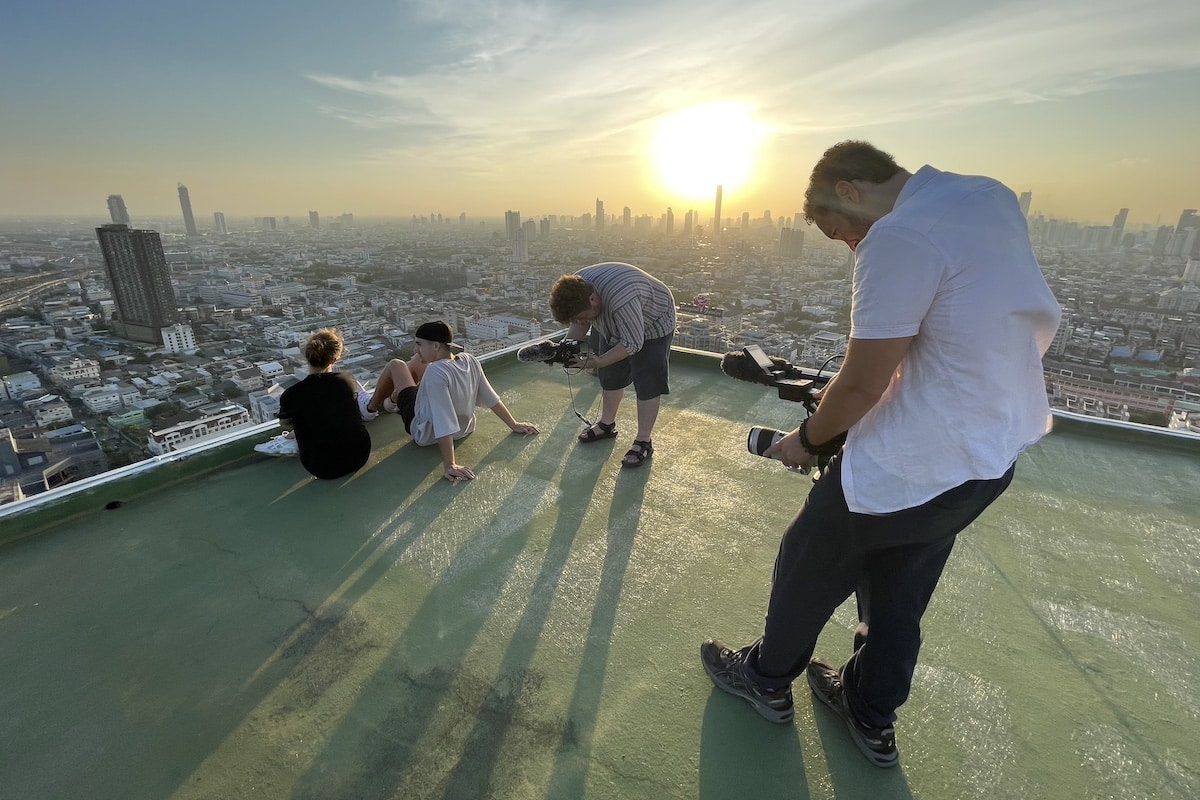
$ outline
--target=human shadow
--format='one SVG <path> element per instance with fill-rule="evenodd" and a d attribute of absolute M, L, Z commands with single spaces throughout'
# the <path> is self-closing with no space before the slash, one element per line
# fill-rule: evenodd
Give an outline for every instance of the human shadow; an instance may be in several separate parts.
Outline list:
<path fill-rule="evenodd" d="M 463 748 L 463 753 L 443 792 L 443 798 L 480 798 L 490 796 L 495 767 L 502 751 L 518 730 L 525 746 L 543 748 L 554 746 L 553 731 L 538 723 L 536 713 L 531 709 L 533 688 L 541 678 L 529 672 L 529 667 L 549 614 L 574 542 L 591 503 L 591 492 L 582 489 L 597 483 L 603 463 L 581 457 L 580 447 L 573 447 L 564 467 L 564 474 L 571 476 L 572 486 L 581 490 L 565 493 L 558 505 L 558 514 L 539 573 L 532 586 L 523 612 L 501 661 L 497 679 L 488 691 Z"/>
<path fill-rule="evenodd" d="M 593 736 L 605 679 L 612 632 L 643 506 L 647 473 L 634 474 L 623 468 L 618 476 L 610 509 L 606 553 L 580 666 L 570 703 L 546 797 L 555 799 L 580 798 L 584 796 L 591 759 Z"/>
<path fill-rule="evenodd" d="M 757 716 L 745 703 L 714 688 L 705 707 L 701 730 L 699 764 L 699 800 L 723 800 L 734 797 L 783 798 L 790 800 L 808 800 L 810 796 L 803 760 L 800 740 L 794 725 L 774 725 Z"/>
<path fill-rule="evenodd" d="M 894 768 L 879 768 L 868 762 L 852 741 L 843 720 L 817 700 L 805 687 L 805 694 L 813 706 L 813 713 L 818 733 L 821 740 L 831 783 L 839 800 L 913 800 L 904 770 L 903 762 Z"/>
<path fill-rule="evenodd" d="M 485 784 L 500 749 L 489 740 L 509 727 L 520 710 L 520 698 L 532 649 L 545 619 L 545 610 L 529 608 L 505 657 L 506 666 L 490 689 L 462 667 L 528 542 L 532 526 L 525 523 L 501 538 L 474 535 L 459 547 L 373 675 L 359 691 L 354 705 L 341 719 L 319 755 L 299 779 L 294 798 L 432 796 L 452 788 L 445 781 L 462 781 L 466 787 L 459 796 L 474 796 L 474 786 Z M 544 592 L 555 585 L 587 504 L 585 492 L 575 499 L 564 497 L 538 585 Z M 479 760 L 483 779 L 468 775 L 444 777 L 437 765 L 417 764 L 417 753 L 424 740 L 432 738 L 432 753 L 458 750 L 457 722 L 477 715 L 484 718 L 470 734 L 469 764 Z M 523 473 L 552 475 L 572 451 L 555 445 L 567 426 L 564 419 L 524 466 Z M 516 515 L 525 520 L 529 512 L 527 493 L 511 491 L 480 529 L 484 531 Z M 451 717 L 449 730 L 433 724 L 442 714 Z M 483 711 L 475 709 L 481 695 L 487 697 Z M 495 455 L 499 458 L 510 445 L 505 444 Z M 463 492 L 476 488 L 466 483 Z"/>

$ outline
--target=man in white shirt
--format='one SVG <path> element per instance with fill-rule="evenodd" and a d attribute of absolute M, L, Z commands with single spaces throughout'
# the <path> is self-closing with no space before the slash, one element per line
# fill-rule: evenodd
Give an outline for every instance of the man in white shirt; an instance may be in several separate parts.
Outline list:
<path fill-rule="evenodd" d="M 791 682 L 805 672 L 813 693 L 844 721 L 853 741 L 872 763 L 886 768 L 898 763 L 894 726 L 897 708 L 908 698 L 920 644 L 920 622 L 957 536 L 1011 483 L 1018 454 L 1047 432 L 1051 421 L 1040 360 L 1055 334 L 1061 313 L 1032 252 L 1026 222 L 1013 193 L 994 179 L 941 172 L 928 166 L 909 174 L 889 155 L 865 142 L 845 141 L 829 149 L 815 167 L 806 195 L 804 215 L 829 238 L 846 242 L 855 254 L 850 340 L 842 368 L 826 388 L 816 412 L 764 454 L 792 467 L 806 467 L 819 455 L 835 455 L 781 541 L 763 637 L 738 651 L 710 639 L 701 646 L 702 663 L 716 687 L 746 699 L 764 718 L 784 724 L 793 718 Z M 812 656 L 817 636 L 835 609 L 856 592 L 860 621 L 850 658 L 838 669 Z M 846 432 L 844 448 L 834 442 Z"/>
<path fill-rule="evenodd" d="M 439 320 L 421 324 L 415 333 L 414 355 L 411 364 L 395 358 L 385 366 L 367 408 L 368 412 L 383 410 L 399 413 L 417 445 L 426 446 L 437 444 L 442 456 L 445 478 L 455 483 L 475 478 L 473 470 L 456 462 L 454 442 L 474 432 L 476 424 L 475 407 L 489 408 L 514 432 L 526 435 L 540 433 L 535 424 L 515 420 L 487 379 L 478 360 L 453 342 L 453 330 L 444 322 Z"/>

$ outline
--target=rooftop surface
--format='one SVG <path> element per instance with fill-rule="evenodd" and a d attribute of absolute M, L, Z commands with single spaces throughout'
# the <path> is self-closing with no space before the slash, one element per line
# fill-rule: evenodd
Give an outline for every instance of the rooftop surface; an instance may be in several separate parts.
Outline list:
<path fill-rule="evenodd" d="M 634 429 L 632 402 L 621 409 L 619 439 L 582 446 L 562 369 L 491 361 L 486 370 L 516 416 L 542 425 L 539 437 L 515 437 L 487 411 L 458 454 L 479 478 L 456 486 L 442 480 L 437 448 L 415 448 L 394 415 L 369 423 L 375 450 L 368 467 L 344 481 L 313 481 L 295 459 L 272 459 L 251 450 L 266 433 L 0 521 L 0 748 L 0 796 L 15 798 L 622 798 L 1150 798 L 1200 797 L 1200 534 L 1200 460 L 1195 445 L 1066 423 L 1022 456 L 1012 488 L 960 538 L 924 624 L 925 642 L 913 692 L 896 725 L 901 767 L 880 771 L 861 758 L 838 721 L 798 683 L 795 722 L 772 726 L 741 701 L 713 689 L 698 661 L 698 645 L 708 635 L 741 645 L 759 634 L 778 540 L 812 483 L 744 450 L 749 425 L 792 427 L 802 411 L 766 389 L 723 377 L 714 359 L 676 353 L 651 461 L 639 471 L 619 468 Z M 855 621 L 852 601 L 840 608 L 819 642 L 818 654 L 836 662 L 849 654 Z M 587 416 L 599 406 L 595 381 L 574 376 L 575 406 Z"/>

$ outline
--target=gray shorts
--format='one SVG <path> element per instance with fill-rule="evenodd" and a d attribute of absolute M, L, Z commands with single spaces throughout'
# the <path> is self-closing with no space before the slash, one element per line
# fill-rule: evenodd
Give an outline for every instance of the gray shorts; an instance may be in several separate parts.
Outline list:
<path fill-rule="evenodd" d="M 633 384 L 638 401 L 650 400 L 669 393 L 669 355 L 674 333 L 659 338 L 646 340 L 640 350 L 629 357 L 607 367 L 599 368 L 598 376 L 602 390 L 611 391 L 625 388 Z M 592 352 L 601 355 L 614 345 L 593 329 L 591 333 L 589 344 Z"/>

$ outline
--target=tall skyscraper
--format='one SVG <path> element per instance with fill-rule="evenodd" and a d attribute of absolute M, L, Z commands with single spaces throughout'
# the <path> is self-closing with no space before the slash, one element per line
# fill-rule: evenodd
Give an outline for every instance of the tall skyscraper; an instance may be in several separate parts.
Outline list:
<path fill-rule="evenodd" d="M 1109 243 L 1110 247 L 1114 247 L 1120 244 L 1129 212 L 1129 208 L 1122 208 L 1114 218 L 1112 225 L 1111 237 Z"/>
<path fill-rule="evenodd" d="M 528 243 L 527 232 L 522 226 L 516 230 L 512 239 L 512 260 L 516 262 L 523 263 L 528 262 Z"/>
<path fill-rule="evenodd" d="M 622 223 L 624 228 L 630 228 L 632 224 L 632 216 L 630 207 L 624 206 L 622 214 Z"/>
<path fill-rule="evenodd" d="M 505 212 L 505 227 L 506 237 L 509 241 L 513 240 L 517 233 L 521 228 L 521 215 L 519 211 L 514 211 L 510 210 Z"/>
<path fill-rule="evenodd" d="M 222 212 L 216 211 L 218 212 L 214 212 L 214 222 L 215 230 L 218 235 L 225 235 L 228 233 L 226 225 L 225 216 Z"/>
<path fill-rule="evenodd" d="M 178 193 L 187 235 L 194 236 L 198 234 L 187 187 L 180 182 L 178 185 Z"/>
<path fill-rule="evenodd" d="M 1200 218 L 1197 214 L 1197 209 L 1183 209 L 1175 231 L 1176 236 L 1185 242 L 1181 249 L 1180 253 L 1184 258 L 1191 257 L 1200 257 L 1200 235 L 1192 234 L 1189 247 L 1187 241 L 1189 236 L 1188 231 L 1200 231 Z"/>
<path fill-rule="evenodd" d="M 108 195 L 107 203 L 112 223 L 130 225 L 130 219 L 122 196 L 117 194 Z"/>
<path fill-rule="evenodd" d="M 605 224 L 604 202 L 598 198 L 596 200 L 596 215 L 595 226 L 597 231 L 601 231 L 604 230 Z"/>
<path fill-rule="evenodd" d="M 319 213 L 314 210 L 309 210 L 309 223 L 311 228 L 320 228 L 320 220 Z"/>
<path fill-rule="evenodd" d="M 162 345 L 162 330 L 180 320 L 169 270 L 158 232 L 148 230 L 134 230 L 123 224 L 109 224 L 96 229 L 106 268 L 116 309 L 113 325 L 114 332 L 125 338 Z"/>
<path fill-rule="evenodd" d="M 674 232 L 674 216 L 672 208 L 668 207 L 666 212 L 665 221 L 665 232 L 668 237 L 672 236 Z"/>
<path fill-rule="evenodd" d="M 717 239 L 721 239 L 722 219 L 721 215 L 722 195 L 722 185 L 717 185 L 716 190 L 712 238 Z"/>
<path fill-rule="evenodd" d="M 1023 216 L 1028 216 L 1031 205 L 1032 195 L 1030 191 L 1020 193 L 1019 198 L 1019 206 Z"/>
<path fill-rule="evenodd" d="M 804 230 L 796 228 L 783 228 L 780 232 L 780 256 L 784 258 L 799 259 L 802 257 L 804 237 Z"/>

